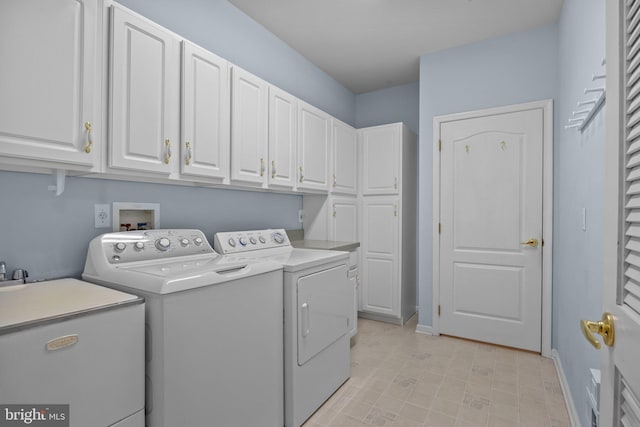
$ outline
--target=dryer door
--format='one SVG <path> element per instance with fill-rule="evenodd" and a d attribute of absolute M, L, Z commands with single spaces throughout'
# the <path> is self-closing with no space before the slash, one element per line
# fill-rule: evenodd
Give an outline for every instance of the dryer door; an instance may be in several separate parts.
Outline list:
<path fill-rule="evenodd" d="M 297 282 L 298 324 L 298 365 L 300 366 L 329 346 L 350 330 L 351 326 L 349 322 L 350 314 L 353 310 L 353 292 L 347 277 L 347 268 L 345 264 L 336 267 L 321 271 L 299 278 Z"/>

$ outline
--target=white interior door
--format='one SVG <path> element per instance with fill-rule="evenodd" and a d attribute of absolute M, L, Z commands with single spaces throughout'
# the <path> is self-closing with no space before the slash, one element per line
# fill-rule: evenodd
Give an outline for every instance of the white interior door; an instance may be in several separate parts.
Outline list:
<path fill-rule="evenodd" d="M 607 88 L 605 166 L 605 197 L 603 246 L 603 312 L 612 313 L 614 320 L 614 343 L 601 349 L 600 426 L 640 426 L 640 368 L 638 362 L 640 355 L 640 145 L 639 101 L 640 83 L 638 76 L 640 57 L 637 52 L 640 38 L 640 0 L 625 1 L 607 1 Z"/>
<path fill-rule="evenodd" d="M 543 108 L 529 109 L 442 122 L 440 126 L 441 143 L 440 238 L 440 333 L 447 334 L 540 352 L 541 346 L 542 270 Z"/>

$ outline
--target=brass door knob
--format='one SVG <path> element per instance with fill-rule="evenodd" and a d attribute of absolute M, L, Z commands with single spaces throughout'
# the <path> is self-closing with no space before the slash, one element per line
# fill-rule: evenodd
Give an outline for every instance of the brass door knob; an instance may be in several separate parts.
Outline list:
<path fill-rule="evenodd" d="M 537 247 L 539 243 L 538 239 L 534 238 L 532 238 L 527 241 L 523 242 L 520 242 L 521 245 L 527 245 L 533 248 L 535 248 Z"/>
<path fill-rule="evenodd" d="M 603 342 L 608 346 L 612 346 L 615 340 L 614 327 L 614 318 L 611 313 L 605 312 L 602 317 L 602 321 L 593 321 L 581 320 L 581 330 L 586 339 L 597 349 L 601 349 L 601 344 L 592 333 L 597 333 L 603 337 Z"/>

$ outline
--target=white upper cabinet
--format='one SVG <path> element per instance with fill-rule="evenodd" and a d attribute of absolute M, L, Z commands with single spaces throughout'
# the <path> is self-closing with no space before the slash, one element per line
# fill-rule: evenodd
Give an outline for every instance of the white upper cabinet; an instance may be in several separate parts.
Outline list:
<path fill-rule="evenodd" d="M 333 167 L 331 191 L 334 193 L 353 194 L 357 194 L 357 166 L 358 162 L 357 155 L 357 130 L 335 119 L 333 121 Z"/>
<path fill-rule="evenodd" d="M 362 151 L 362 195 L 371 195 L 398 194 L 400 181 L 400 149 L 402 124 L 395 124 L 368 128 L 360 131 L 360 135 Z"/>
<path fill-rule="evenodd" d="M 266 187 L 267 181 L 268 108 L 268 84 L 261 79 L 233 65 L 232 70 L 231 133 L 231 182 L 255 184 Z"/>
<path fill-rule="evenodd" d="M 298 180 L 297 189 L 302 190 L 315 190 L 325 192 L 329 191 L 328 169 L 330 156 L 331 138 L 331 117 L 322 111 L 306 103 L 299 101 L 298 106 L 298 144 L 297 149 L 298 171 Z"/>
<path fill-rule="evenodd" d="M 358 230 L 358 202 L 356 198 L 344 197 L 329 197 L 330 208 L 329 229 L 328 240 L 356 242 L 359 241 Z"/>
<path fill-rule="evenodd" d="M 288 189 L 294 189 L 296 184 L 295 161 L 296 140 L 297 136 L 297 98 L 271 85 L 269 91 L 269 165 L 269 187 L 280 187 Z"/>
<path fill-rule="evenodd" d="M 115 4 L 111 9 L 111 87 L 110 110 L 110 138 L 109 166 L 113 168 L 156 173 L 169 175 L 172 171 L 171 165 L 179 155 L 178 133 L 179 121 L 179 95 L 180 41 L 177 36 L 156 24 Z"/>
<path fill-rule="evenodd" d="M 181 175 L 209 178 L 226 183 L 229 178 L 230 118 L 230 87 L 229 66 L 227 61 L 196 45 L 187 41 L 182 41 L 182 91 L 181 114 L 182 121 L 181 132 Z"/>
<path fill-rule="evenodd" d="M 96 0 L 1 0 L 0 8 L 0 157 L 41 161 L 53 162 L 66 169 L 91 170 L 100 167 L 98 146 L 103 127 L 100 114 L 101 40 L 101 11 Z"/>

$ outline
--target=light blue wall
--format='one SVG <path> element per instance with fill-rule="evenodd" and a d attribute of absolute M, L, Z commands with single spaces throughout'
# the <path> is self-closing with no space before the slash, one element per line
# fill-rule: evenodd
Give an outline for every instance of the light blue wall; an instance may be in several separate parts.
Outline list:
<path fill-rule="evenodd" d="M 599 355 L 582 336 L 579 330 L 579 319 L 599 319 L 601 315 L 602 269 L 602 229 L 604 165 L 604 109 L 599 113 L 589 127 L 582 133 L 573 129 L 563 129 L 571 113 L 576 110 L 576 101 L 595 98 L 582 92 L 587 87 L 603 86 L 603 81 L 591 82 L 592 74 L 604 73 L 601 61 L 605 54 L 605 2 L 598 0 L 565 0 L 559 23 L 559 81 L 556 108 L 558 118 L 555 157 L 556 172 L 555 178 L 554 267 L 553 311 L 553 348 L 557 349 L 570 387 L 575 406 L 583 426 L 590 426 L 585 390 L 590 379 L 589 368 L 599 368 Z M 587 208 L 587 231 L 582 231 L 581 208 Z"/>
<path fill-rule="evenodd" d="M 433 117 L 441 115 L 552 98 L 555 97 L 557 61 L 556 50 L 557 30 L 556 25 L 506 36 L 421 56 L 420 65 L 419 196 L 419 325 L 432 325 L 432 201 Z"/>
<path fill-rule="evenodd" d="M 254 74 L 351 125 L 355 124 L 355 95 L 243 12 L 226 0 L 121 0 L 120 3 Z"/>
<path fill-rule="evenodd" d="M 357 128 L 379 125 L 398 122 L 404 122 L 414 133 L 418 134 L 419 126 L 419 82 L 415 82 L 396 86 L 362 94 L 356 95 L 356 115 L 355 122 Z"/>
<path fill-rule="evenodd" d="M 0 211 L 0 261 L 5 260 L 9 271 L 18 268 L 26 268 L 34 279 L 65 277 L 78 277 L 83 270 L 88 243 L 95 236 L 112 230 L 94 228 L 94 203 L 126 202 L 159 203 L 161 228 L 195 228 L 202 229 L 211 243 L 215 232 L 241 229 L 280 228 L 299 228 L 298 211 L 302 206 L 300 196 L 195 187 L 190 187 L 71 177 L 66 178 L 66 190 L 58 197 L 46 188 L 53 183 L 52 176 L 26 173 L 0 172 L 0 193 L 2 200 Z"/>

